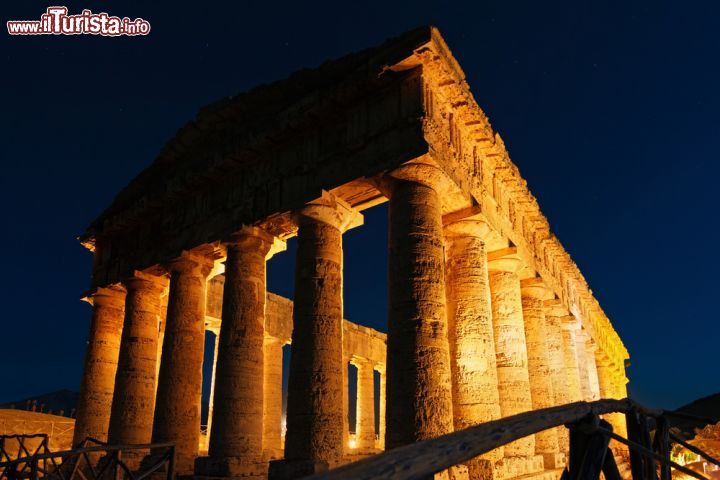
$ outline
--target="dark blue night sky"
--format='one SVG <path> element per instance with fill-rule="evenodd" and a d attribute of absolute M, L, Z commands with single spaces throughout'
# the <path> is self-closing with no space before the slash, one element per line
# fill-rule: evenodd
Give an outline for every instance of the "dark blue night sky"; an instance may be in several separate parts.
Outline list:
<path fill-rule="evenodd" d="M 720 137 L 720 5 L 716 2 L 619 1 L 589 2 L 486 1 L 460 2 L 197 2 L 84 1 L 64 3 L 75 14 L 84 8 L 151 21 L 152 31 L 148 37 L 108 38 L 85 36 L 12 37 L 0 32 L 1 81 L 0 202 L 2 210 L 0 297 L 2 305 L 0 403 L 79 385 L 91 307 L 77 300 L 90 283 L 91 255 L 74 240 L 125 184 L 153 160 L 165 142 L 204 104 L 371 45 L 422 24 L 436 24 L 465 71 L 476 98 L 504 140 L 557 235 L 578 264 L 631 353 L 630 391 L 641 403 L 672 408 L 720 390 L 716 369 L 720 330 L 717 306 L 720 232 L 717 216 Z M 384 330 L 386 311 L 386 231 L 384 206 L 366 212 L 366 226 L 346 233 L 345 310 L 348 319 Z M 292 297 L 292 244 L 289 252 L 276 257 L 268 264 L 269 290 Z M 38 18 L 51 3 L 28 0 L 2 3 L 2 20 Z"/>

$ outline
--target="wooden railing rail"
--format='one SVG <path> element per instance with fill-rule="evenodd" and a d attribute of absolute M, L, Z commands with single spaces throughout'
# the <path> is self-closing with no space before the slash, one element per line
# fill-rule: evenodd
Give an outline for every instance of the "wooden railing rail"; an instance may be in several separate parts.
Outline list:
<path fill-rule="evenodd" d="M 548 429 L 564 425 L 570 429 L 570 458 L 561 480 L 597 480 L 602 472 L 607 480 L 621 480 L 617 464 L 608 446 L 611 438 L 629 447 L 631 468 L 634 480 L 671 480 L 671 467 L 700 480 L 708 480 L 705 476 L 670 460 L 670 442 L 673 437 L 666 417 L 673 416 L 701 420 L 705 419 L 676 412 L 647 408 L 628 399 L 616 400 L 607 399 L 590 402 L 580 402 L 523 413 L 489 422 L 439 437 L 398 448 L 325 472 L 310 476 L 306 480 L 426 480 L 438 473 L 523 437 Z M 598 416 L 610 413 L 625 413 L 628 423 L 628 440 L 614 433 L 610 425 Z M 655 420 L 655 439 L 651 443 L 649 418 Z M 703 458 L 712 458 L 704 452 Z"/>

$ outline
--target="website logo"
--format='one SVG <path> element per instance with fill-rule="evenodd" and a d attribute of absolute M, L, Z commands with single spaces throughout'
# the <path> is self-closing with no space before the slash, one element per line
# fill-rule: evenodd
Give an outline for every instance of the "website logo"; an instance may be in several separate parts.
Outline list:
<path fill-rule="evenodd" d="M 46 13 L 42 14 L 39 20 L 22 20 L 6 21 L 9 35 L 74 35 L 129 36 L 148 35 L 151 29 L 150 23 L 142 18 L 131 19 L 126 17 L 122 18 L 110 15 L 104 12 L 96 14 L 85 8 L 79 15 L 68 15 L 68 8 L 63 6 L 53 6 L 47 8 Z"/>

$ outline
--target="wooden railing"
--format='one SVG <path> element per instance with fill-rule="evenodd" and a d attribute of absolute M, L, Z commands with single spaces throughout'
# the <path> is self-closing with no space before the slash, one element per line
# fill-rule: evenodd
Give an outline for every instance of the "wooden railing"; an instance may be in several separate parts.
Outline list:
<path fill-rule="evenodd" d="M 435 474 L 523 437 L 548 429 L 564 425 L 570 429 L 570 454 L 562 480 L 597 480 L 602 472 L 606 480 L 621 480 L 617 464 L 608 446 L 611 438 L 628 446 L 633 480 L 670 480 L 670 468 L 675 469 L 700 480 L 707 480 L 705 476 L 672 461 L 670 457 L 670 440 L 680 443 L 712 463 L 720 466 L 718 461 L 671 433 L 667 419 L 673 416 L 692 417 L 674 412 L 645 408 L 628 399 L 576 403 L 523 413 L 482 424 L 436 438 L 397 448 L 339 468 L 311 476 L 306 480 L 421 480 L 429 479 Z M 625 413 L 628 425 L 628 440 L 614 433 L 610 424 L 599 416 L 611 413 Z M 650 441 L 653 426 L 655 430 L 654 442 Z"/>
<path fill-rule="evenodd" d="M 17 458 L 0 461 L 0 480 L 91 480 L 142 480 L 159 471 L 169 480 L 174 480 L 175 471 L 175 445 L 171 443 L 132 445 L 109 445 L 89 437 L 77 448 L 70 450 L 50 453 L 45 440 L 43 449 L 32 453 L 26 448 Z M 143 451 L 148 452 L 152 450 L 153 456 L 148 465 L 144 463 L 139 471 L 130 468 L 123 460 L 123 453 Z M 39 435 L 18 436 L 4 436 L 11 438 L 21 437 L 35 437 Z M 0 446 L 4 439 L 0 436 Z"/>
<path fill-rule="evenodd" d="M 570 431 L 570 454 L 561 480 L 598 480 L 602 472 L 606 480 L 622 480 L 609 443 L 611 439 L 628 446 L 633 480 L 671 480 L 671 468 L 700 480 L 708 480 L 705 476 L 671 460 L 670 455 L 672 441 L 679 444 L 713 464 L 720 466 L 720 462 L 670 431 L 669 418 L 678 417 L 709 423 L 714 421 L 676 412 L 650 409 L 626 399 L 576 403 L 518 414 L 396 449 L 307 478 L 314 480 L 425 480 L 440 472 L 523 437 L 551 428 L 566 426 Z M 141 480 L 156 472 L 162 472 L 168 480 L 174 480 L 175 444 L 129 445 L 108 445 L 89 438 L 77 449 L 53 453 L 47 449 L 47 436 L 37 435 L 0 437 L 0 461 L 0 480 L 38 479 L 67 480 Z M 132 471 L 123 460 L 123 452 L 151 449 L 154 453 L 151 466 L 144 463 L 141 471 Z M 610 413 L 624 413 L 627 421 L 628 438 L 623 438 L 612 431 L 611 425 L 599 416 Z M 11 453 L 5 450 L 5 439 L 19 440 L 18 458 L 11 459 Z M 40 445 L 34 449 L 27 448 L 25 441 L 41 437 Z"/>
<path fill-rule="evenodd" d="M 45 453 L 49 452 L 49 439 L 47 434 L 17 434 L 15 435 L 0 435 L 0 462 L 7 462 L 24 456 L 29 457 L 41 453 Z"/>

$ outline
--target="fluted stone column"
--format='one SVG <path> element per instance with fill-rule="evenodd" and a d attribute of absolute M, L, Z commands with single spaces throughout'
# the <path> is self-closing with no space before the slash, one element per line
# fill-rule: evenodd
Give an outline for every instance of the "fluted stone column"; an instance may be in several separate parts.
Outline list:
<path fill-rule="evenodd" d="M 263 450 L 270 459 L 282 458 L 282 385 L 283 363 L 283 344 L 282 340 L 266 335 L 264 351 L 264 381 L 263 434 Z"/>
<path fill-rule="evenodd" d="M 549 375 L 552 381 L 553 393 L 553 406 L 565 405 L 572 402 L 567 379 L 567 373 L 564 356 L 563 345 L 562 314 L 559 316 L 551 314 L 553 309 L 546 307 L 545 310 Z M 560 451 L 566 453 L 566 461 L 569 450 L 569 430 L 563 426 L 555 428 Z"/>
<path fill-rule="evenodd" d="M 588 337 L 584 329 L 580 329 L 575 332 L 575 342 L 579 376 L 580 380 L 580 385 L 582 400 L 589 401 L 592 399 L 592 395 L 590 383 L 588 363 L 589 363 L 588 353 L 585 347 Z"/>
<path fill-rule="evenodd" d="M 459 430 L 501 418 L 496 363 L 496 357 L 486 251 L 483 240 L 491 229 L 485 221 L 467 219 L 449 225 L 445 227 L 446 244 L 446 276 L 448 328 L 452 375 L 454 429 Z M 495 463 L 503 457 L 503 448 L 500 447 L 466 463 L 470 479 L 489 479 L 495 477 Z"/>
<path fill-rule="evenodd" d="M 521 267 L 521 262 L 514 249 L 511 248 L 491 253 L 488 258 L 492 310 L 501 414 L 505 417 L 532 410 L 532 404 L 528 365 L 528 358 L 522 306 L 520 283 L 517 273 Z M 504 449 L 505 457 L 529 457 L 534 455 L 535 447 L 535 436 L 529 436 L 506 445 Z"/>
<path fill-rule="evenodd" d="M 522 300 L 528 358 L 532 404 L 534 411 L 554 406 L 555 401 L 551 368 L 551 360 L 548 346 L 550 330 L 546 323 L 544 301 L 554 298 L 554 294 L 538 277 L 521 281 L 522 289 Z M 557 429 L 548 429 L 535 434 L 535 453 L 543 456 L 545 469 L 557 469 L 564 467 L 564 455 L 560 453 Z"/>
<path fill-rule="evenodd" d="M 600 400 L 600 395 L 597 368 L 595 356 L 595 352 L 597 349 L 595 342 L 588 335 L 583 345 L 586 353 L 585 357 L 587 364 L 589 391 L 589 400 L 591 401 Z"/>
<path fill-rule="evenodd" d="M 309 204 L 297 213 L 298 233 L 295 280 L 295 293 L 293 315 L 292 350 L 288 391 L 287 424 L 284 461 L 271 462 L 270 478 L 295 478 L 337 466 L 341 463 L 344 451 L 343 438 L 343 367 L 343 301 L 342 268 L 343 262 L 342 235 L 348 228 L 362 224 L 362 216 L 340 199 L 329 193 L 324 193 L 323 197 Z"/>
<path fill-rule="evenodd" d="M 161 298 L 166 287 L 166 279 L 150 275 L 137 271 L 134 277 L 124 282 L 127 291 L 124 320 L 108 436 L 108 444 L 139 444 L 150 443 L 153 423 L 153 410 L 155 403 L 157 343 L 160 318 Z M 139 451 L 125 454 L 123 459 L 131 469 L 137 467 L 141 458 L 146 452 Z"/>
<path fill-rule="evenodd" d="M 568 398 L 569 402 L 577 402 L 583 400 L 577 354 L 575 334 L 577 329 L 579 328 L 574 317 L 569 316 L 562 319 L 562 326 L 563 352 L 565 364 L 566 378 L 568 389 Z"/>
<path fill-rule="evenodd" d="M 227 253 L 220 334 L 218 340 L 218 357 L 216 369 L 213 405 L 213 426 L 210 438 L 208 456 L 197 459 L 195 470 L 198 475 L 221 477 L 263 476 L 266 472 L 266 466 L 262 461 L 263 441 L 264 391 L 264 357 L 266 285 L 266 260 L 275 238 L 258 227 L 244 227 L 227 242 Z"/>
<path fill-rule="evenodd" d="M 167 318 L 158 385 L 152 437 L 154 443 L 176 442 L 176 472 L 181 475 L 192 474 L 199 447 L 200 417 L 202 382 L 202 367 L 205 331 L 206 282 L 213 266 L 212 260 L 201 255 L 187 252 L 167 265 L 171 274 Z"/>
<path fill-rule="evenodd" d="M 621 382 L 617 373 L 612 363 L 598 351 L 596 354 L 596 362 L 598 375 L 600 394 L 602 399 L 621 399 L 627 396 L 624 384 L 620 386 Z M 612 426 L 615 433 L 627 438 L 627 426 L 624 414 L 617 413 L 614 413 L 603 416 Z M 626 449 L 617 442 L 612 440 L 611 444 L 613 450 Z"/>
<path fill-rule="evenodd" d="M 390 449 L 449 433 L 453 430 L 451 373 L 447 326 L 446 301 L 444 270 L 444 246 L 439 189 L 444 177 L 439 169 L 431 165 L 419 163 L 405 165 L 394 172 L 388 186 L 389 204 L 389 301 L 387 347 L 387 373 L 386 448 Z"/>
<path fill-rule="evenodd" d="M 375 449 L 375 410 L 374 387 L 374 370 L 372 364 L 368 361 L 364 359 L 355 359 L 353 363 L 358 367 L 357 386 L 356 414 L 357 418 L 356 429 L 357 449 L 361 452 L 366 453 Z"/>
<path fill-rule="evenodd" d="M 89 436 L 102 441 L 107 441 L 110 418 L 124 317 L 124 307 L 126 291 L 122 286 L 105 288 L 99 288 L 93 293 L 87 296 L 86 300 L 93 306 L 93 311 L 87 345 L 84 368 L 79 397 L 72 445 L 77 446 Z"/>

